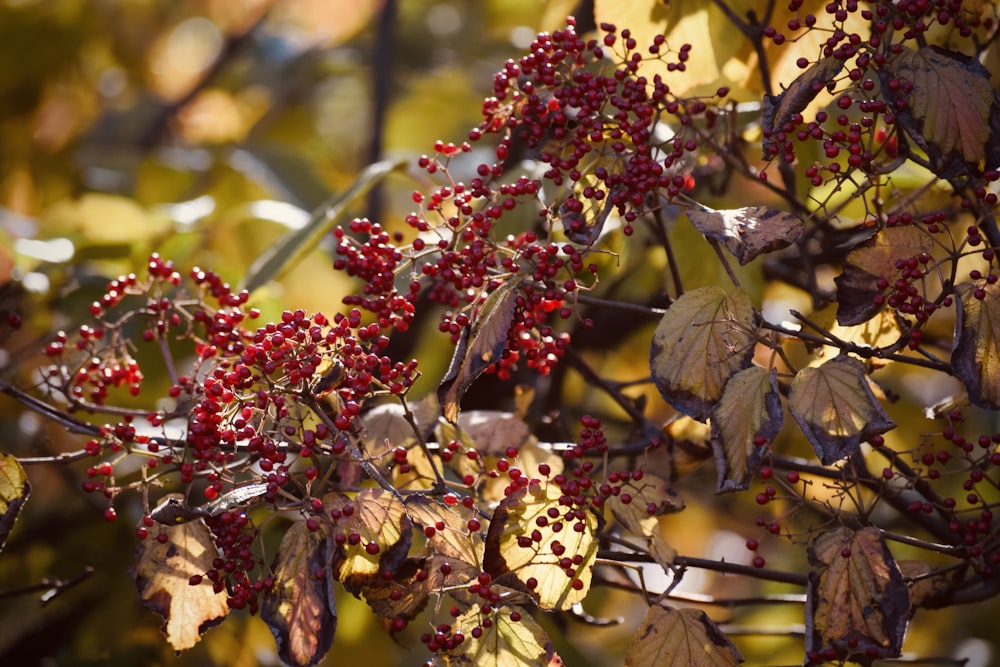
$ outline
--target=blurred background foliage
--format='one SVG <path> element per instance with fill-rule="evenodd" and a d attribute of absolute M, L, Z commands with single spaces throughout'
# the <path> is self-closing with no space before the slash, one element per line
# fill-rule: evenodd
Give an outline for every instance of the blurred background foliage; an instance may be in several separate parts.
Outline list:
<path fill-rule="evenodd" d="M 0 368 L 15 383 L 29 387 L 46 337 L 78 326 L 111 277 L 142 268 L 150 252 L 158 252 L 184 269 L 200 264 L 237 285 L 260 253 L 330 197 L 348 187 L 363 167 L 378 159 L 415 159 L 438 139 L 460 142 L 479 120 L 481 99 L 492 92 L 492 75 L 507 58 L 517 58 L 538 31 L 558 28 L 577 3 L 565 0 L 0 0 L 0 308 L 21 311 L 26 325 L 0 348 Z M 32 497 L 0 560 L 0 665 L 275 665 L 279 660 L 265 624 L 236 613 L 191 651 L 175 659 L 159 634 L 159 618 L 141 609 L 128 572 L 141 506 L 119 505 L 119 521 L 104 523 L 101 500 L 79 492 L 85 466 L 31 466 Z M 753 531 L 753 503 L 703 493 L 715 485 L 712 466 L 703 466 L 678 485 L 689 509 L 663 519 L 664 535 L 682 554 L 747 561 L 744 539 Z M 721 76 L 743 100 L 760 95 L 761 85 L 739 44 L 718 41 L 720 25 L 709 2 L 653 4 L 652 14 L 598 0 L 597 15 L 648 32 L 660 20 L 676 20 L 724 51 L 691 76 L 714 91 Z M 568 666 L 617 665 L 645 607 L 637 596 L 598 587 L 587 601 L 588 612 L 625 623 L 597 630 L 566 617 L 543 618 Z M 363 602 L 342 594 L 336 640 L 326 664 L 419 664 L 424 658 L 415 629 L 393 642 Z M 287 307 L 334 313 L 354 284 L 331 268 L 330 254 L 318 251 L 254 295 L 253 303 L 270 320 Z M 801 657 L 802 606 L 795 604 L 708 610 L 730 625 L 774 630 L 772 635 L 735 637 L 751 664 L 795 664 Z M 971 638 L 991 635 L 993 602 L 989 606 L 920 614 L 906 647 L 910 652 L 942 656 L 983 647 Z M 0 401 L 0 447 L 21 457 L 79 449 L 81 440 L 3 397 Z M 612 334 L 617 350 L 605 350 L 606 337 L 583 341 L 597 370 L 627 381 L 648 376 L 646 353 L 654 322 L 636 324 L 634 337 L 622 341 L 617 319 Z M 418 178 L 398 172 L 354 212 L 401 231 Z M 727 597 L 801 590 L 702 572 L 689 572 L 678 591 Z M 624 253 L 620 297 L 641 302 L 659 289 L 663 258 Z M 450 354 L 429 317 L 407 353 L 420 360 L 429 389 L 440 378 Z M 719 267 L 697 252 L 681 255 L 686 287 L 723 280 Z M 579 404 L 578 411 L 608 412 L 608 403 L 587 382 L 566 382 L 565 400 Z M 926 425 L 918 411 L 897 404 L 890 410 L 902 428 L 892 437 L 915 438 Z M 94 572 L 44 606 L 38 601 L 46 579 L 78 577 Z M 767 566 L 803 571 L 804 551 L 773 548 Z M 746 183 L 734 183 L 716 195 L 715 206 L 745 198 Z M 153 401 L 169 381 L 147 375 L 143 399 Z M 678 226 L 675 241 L 685 246 L 700 242 L 692 229 Z M 758 295 L 766 291 L 759 271 L 746 273 L 746 285 Z M 663 589 L 662 574 L 648 571 L 646 584 Z M 653 389 L 651 409 L 670 415 Z M 910 384 L 889 378 L 900 393 Z M 32 594 L 14 593 L 39 584 Z"/>

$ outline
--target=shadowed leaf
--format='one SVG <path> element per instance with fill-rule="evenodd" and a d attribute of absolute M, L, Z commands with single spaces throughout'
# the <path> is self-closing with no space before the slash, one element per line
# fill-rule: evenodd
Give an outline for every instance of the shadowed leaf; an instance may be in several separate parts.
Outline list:
<path fill-rule="evenodd" d="M 368 166 L 347 190 L 333 198 L 314 212 L 305 226 L 287 233 L 256 260 L 248 270 L 242 288 L 252 292 L 269 281 L 280 277 L 291 267 L 296 265 L 306 253 L 313 249 L 322 237 L 328 233 L 343 217 L 354 203 L 364 197 L 371 188 L 391 172 L 403 166 L 402 162 L 383 161 Z"/>
<path fill-rule="evenodd" d="M 0 552 L 2 550 L 18 516 L 31 491 L 31 487 L 24 470 L 17 458 L 9 454 L 0 452 Z"/>
<path fill-rule="evenodd" d="M 955 343 L 951 358 L 956 374 L 965 386 L 971 401 L 977 406 L 994 410 L 1000 408 L 1000 288 L 996 285 L 978 285 L 963 282 L 954 289 L 959 302 L 956 319 Z M 983 299 L 977 299 L 975 295 L 978 289 L 983 289 Z"/>
<path fill-rule="evenodd" d="M 371 585 L 363 586 L 361 592 L 374 613 L 386 619 L 401 618 L 411 620 L 425 608 L 429 599 L 430 591 L 429 581 L 425 567 L 427 562 L 423 559 L 406 559 L 389 580 L 374 581 Z"/>
<path fill-rule="evenodd" d="M 370 583 L 382 569 L 394 571 L 407 555 L 412 539 L 412 526 L 402 503 L 393 496 L 380 489 L 365 489 L 357 494 L 353 500 L 340 493 L 330 493 L 324 499 L 324 510 L 329 516 L 331 511 L 339 515 L 334 521 L 331 537 L 337 545 L 330 559 L 330 566 L 334 577 L 343 583 L 346 589 L 353 592 L 361 585 Z M 338 533 L 344 535 L 347 541 L 342 544 L 336 541 Z M 369 544 L 378 545 L 374 553 L 369 552 Z M 357 536 L 357 541 L 352 541 L 351 536 Z"/>
<path fill-rule="evenodd" d="M 869 386 L 865 367 L 863 363 L 846 355 L 840 355 L 818 367 L 804 368 L 797 373 L 791 384 L 788 402 L 789 410 L 825 466 L 855 453 L 863 441 L 896 427 L 877 400 Z"/>
<path fill-rule="evenodd" d="M 625 667 L 659 667 L 665 665 L 684 665 L 688 667 L 717 667 L 739 665 L 744 661 L 738 650 L 711 619 L 702 611 L 690 608 L 674 609 L 655 605 L 650 607 L 642 623 L 630 642 L 625 657 Z"/>
<path fill-rule="evenodd" d="M 883 87 L 890 99 L 905 100 L 907 106 L 897 111 L 897 120 L 912 140 L 926 152 L 937 175 L 947 178 L 959 175 L 970 165 L 977 167 L 986 159 L 991 130 L 990 117 L 994 110 L 994 94 L 987 70 L 974 58 L 935 47 L 927 47 L 916 50 L 903 46 L 901 51 L 877 71 Z M 893 93 L 894 81 L 909 82 L 913 89 L 906 93 L 904 87 Z"/>
<path fill-rule="evenodd" d="M 290 527 L 283 538 L 272 567 L 275 586 L 265 593 L 260 617 L 266 622 L 275 638 L 281 660 L 287 665 L 298 666 L 315 665 L 326 655 L 333 641 L 337 620 L 329 573 L 318 579 L 316 572 L 326 572 L 327 543 L 323 532 L 308 530 L 304 521 L 298 521 Z"/>
<path fill-rule="evenodd" d="M 717 492 L 744 490 L 748 487 L 749 480 L 756 472 L 769 449 L 768 444 L 758 445 L 754 442 L 758 435 L 764 437 L 768 443 L 778 435 L 783 423 L 782 407 L 778 391 L 775 372 L 754 366 L 735 374 L 728 384 L 719 403 L 715 407 L 711 415 L 712 441 L 718 473 Z"/>
<path fill-rule="evenodd" d="M 524 585 L 532 578 L 538 583 L 532 590 L 540 608 L 547 610 L 565 610 L 585 598 L 589 590 L 593 566 L 598 549 L 596 516 L 589 510 L 563 506 L 559 502 L 562 492 L 558 484 L 543 482 L 516 489 L 499 504 L 491 521 L 485 548 L 484 569 L 498 579 L 510 572 Z M 559 513 L 554 517 L 548 515 L 549 508 L 555 508 Z M 565 559 L 571 560 L 579 556 L 577 563 L 567 563 Z"/>
<path fill-rule="evenodd" d="M 476 379 L 492 364 L 498 361 L 505 345 L 516 307 L 517 289 L 525 279 L 518 277 L 509 280 L 489 295 L 476 314 L 470 326 L 464 328 L 449 368 L 438 389 L 438 393 L 445 419 L 454 424 L 458 417 L 460 399 Z"/>
<path fill-rule="evenodd" d="M 164 618 L 163 631 L 169 644 L 177 651 L 184 651 L 194 646 L 206 630 L 222 622 L 229 613 L 226 591 L 214 592 L 211 582 L 207 580 L 198 585 L 190 585 L 191 576 L 200 576 L 213 567 L 213 561 L 218 555 L 210 530 L 203 520 L 199 519 L 176 526 L 155 526 L 150 529 L 148 538 L 137 543 L 132 575 L 138 589 L 143 606 Z M 156 537 L 164 533 L 168 540 L 162 544 Z"/>
<path fill-rule="evenodd" d="M 481 607 L 475 605 L 453 622 L 453 632 L 460 632 L 467 638 L 453 650 L 440 654 L 440 665 L 451 667 L 561 667 L 562 661 L 556 653 L 545 631 L 531 616 L 527 609 L 516 606 L 503 608 L 489 615 L 492 622 L 478 639 L 472 638 L 472 631 L 481 625 L 484 618 Z M 511 620 L 511 614 L 517 614 L 517 620 Z"/>
<path fill-rule="evenodd" d="M 784 125 L 790 121 L 793 116 L 804 111 L 823 89 L 834 80 L 844 66 L 844 59 L 828 56 L 814 64 L 795 78 L 789 86 L 776 96 L 764 96 L 761 122 L 764 129 L 770 131 L 770 135 L 764 139 L 765 152 L 769 154 L 776 144 L 775 135 L 783 131 Z"/>
<path fill-rule="evenodd" d="M 821 534 L 810 547 L 808 553 L 813 570 L 809 576 L 806 608 L 807 630 L 807 650 L 818 650 L 831 646 L 842 659 L 869 665 L 875 660 L 866 651 L 872 647 L 881 658 L 899 657 L 909 615 L 910 604 L 908 591 L 901 574 L 878 529 L 869 527 L 855 531 L 846 526 Z"/>
<path fill-rule="evenodd" d="M 653 380 L 666 401 L 676 409 L 700 421 L 707 419 L 714 405 L 722 395 L 725 386 L 734 373 L 750 365 L 760 319 L 745 291 L 736 287 L 728 293 L 720 287 L 710 286 L 687 291 L 672 304 L 658 325 L 651 344 L 650 364 Z"/>
<path fill-rule="evenodd" d="M 800 236 L 804 228 L 803 222 L 797 215 L 766 207 L 759 206 L 725 210 L 714 210 L 704 207 L 688 209 L 687 215 L 694 226 L 704 235 L 720 242 L 737 258 L 741 265 L 745 265 L 760 255 L 787 247 Z"/>
<path fill-rule="evenodd" d="M 876 302 L 875 298 L 886 290 L 877 286 L 880 278 L 892 284 L 900 273 L 894 264 L 897 258 L 917 257 L 923 253 L 930 253 L 933 247 L 933 241 L 928 234 L 913 226 L 894 226 L 882 230 L 875 236 L 848 253 L 841 275 L 835 278 L 838 305 L 837 320 L 841 325 L 856 325 L 865 322 L 883 308 L 882 304 Z"/>

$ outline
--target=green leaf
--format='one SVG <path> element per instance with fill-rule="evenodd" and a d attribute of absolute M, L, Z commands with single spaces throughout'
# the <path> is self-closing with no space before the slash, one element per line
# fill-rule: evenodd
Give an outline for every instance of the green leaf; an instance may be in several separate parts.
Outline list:
<path fill-rule="evenodd" d="M 876 649 L 879 658 L 894 658 L 900 655 L 910 611 L 909 592 L 901 574 L 878 528 L 866 527 L 856 531 L 847 527 L 840 527 L 820 534 L 808 551 L 810 563 L 814 568 L 809 577 L 806 608 L 807 632 L 807 651 L 833 647 L 842 660 L 869 665 L 875 660 L 867 654 L 868 649 Z"/>
<path fill-rule="evenodd" d="M 968 164 L 978 168 L 986 160 L 991 131 L 990 118 L 994 105 L 994 93 L 989 72 L 974 58 L 933 46 L 915 50 L 904 46 L 883 67 L 878 68 L 878 75 L 888 98 L 893 101 L 904 100 L 907 106 L 897 111 L 897 120 L 910 138 L 927 153 L 937 174 L 945 178 L 961 175 Z M 904 81 L 912 85 L 912 90 L 893 92 L 889 83 L 893 80 Z"/>
<path fill-rule="evenodd" d="M 485 548 L 484 567 L 500 584 L 507 583 L 506 577 L 511 572 L 524 586 L 532 578 L 538 583 L 534 588 L 528 587 L 543 610 L 566 610 L 584 599 L 588 592 L 598 548 L 596 515 L 587 508 L 568 507 L 559 503 L 562 493 L 558 483 L 540 482 L 513 491 L 498 506 L 491 521 Z M 555 517 L 548 517 L 549 508 L 556 508 L 560 513 Z M 578 557 L 577 562 L 566 562 Z"/>
<path fill-rule="evenodd" d="M 996 285 L 961 283 L 954 290 L 960 304 L 957 310 L 955 335 L 951 361 L 957 376 L 964 384 L 971 402 L 986 409 L 1000 409 L 1000 287 Z M 982 289 L 983 299 L 976 298 L 976 291 Z"/>
<path fill-rule="evenodd" d="M 626 667 L 660 667 L 666 665 L 684 665 L 688 667 L 721 667 L 738 665 L 744 661 L 738 650 L 712 620 L 702 611 L 690 608 L 674 609 L 655 605 L 650 607 L 642 623 L 629 643 L 624 662 Z"/>
<path fill-rule="evenodd" d="M 915 226 L 903 225 L 882 229 L 876 235 L 853 250 L 847 255 L 842 274 L 835 278 L 838 305 L 837 320 L 841 325 L 858 325 L 870 319 L 884 307 L 875 298 L 885 291 L 877 286 L 880 278 L 893 283 L 900 272 L 895 266 L 895 261 L 900 258 L 918 257 L 924 253 L 930 253 L 933 248 L 933 240 L 928 233 Z"/>
<path fill-rule="evenodd" d="M 512 278 L 488 295 L 469 326 L 464 329 L 455 351 L 449 368 L 438 389 L 438 393 L 444 416 L 450 423 L 455 423 L 458 417 L 461 398 L 472 384 L 489 366 L 498 361 L 505 346 L 515 311 L 518 289 L 526 277 L 521 276 Z"/>
<path fill-rule="evenodd" d="M 0 452 L 0 552 L 2 550 L 23 506 L 31 492 L 31 486 L 24 470 L 17 458 L 8 453 Z"/>
<path fill-rule="evenodd" d="M 721 399 L 711 413 L 712 441 L 718 473 L 717 492 L 745 490 L 769 449 L 768 445 L 759 446 L 755 444 L 756 436 L 762 436 L 769 442 L 777 436 L 783 424 L 782 408 L 777 386 L 776 372 L 753 366 L 734 375 L 728 384 Z"/>
<path fill-rule="evenodd" d="M 213 560 L 219 556 L 210 532 L 202 518 L 175 526 L 157 525 L 150 529 L 148 537 L 137 544 L 135 558 L 131 573 L 139 592 L 142 606 L 164 617 L 162 630 L 172 648 L 178 652 L 192 648 L 209 628 L 222 622 L 229 613 L 225 589 L 215 593 L 211 582 L 206 580 L 197 585 L 190 585 L 191 576 L 200 575 L 213 568 Z M 166 536 L 165 543 L 158 540 L 161 534 Z"/>
<path fill-rule="evenodd" d="M 248 271 L 242 288 L 252 292 L 269 281 L 280 277 L 286 270 L 295 265 L 344 217 L 352 205 L 366 195 L 373 186 L 392 172 L 402 167 L 404 163 L 384 161 L 369 165 L 345 192 L 333 198 L 313 213 L 309 221 L 304 227 L 287 233 L 264 253 L 256 259 Z"/>
<path fill-rule="evenodd" d="M 475 605 L 455 620 L 452 632 L 461 632 L 466 639 L 454 649 L 440 654 L 440 664 L 447 667 L 555 667 L 563 664 L 553 647 L 546 632 L 531 616 L 529 610 L 519 606 L 505 607 L 490 614 L 488 627 L 483 627 L 482 622 L 487 617 L 479 605 Z M 472 631 L 479 626 L 484 633 L 477 639 L 472 638 Z M 516 620 L 510 617 L 517 613 Z"/>
<path fill-rule="evenodd" d="M 862 442 L 896 427 L 875 397 L 871 389 L 864 364 L 858 360 L 842 354 L 819 366 L 801 369 L 792 381 L 788 401 L 789 410 L 824 465 L 829 465 L 856 452 Z"/>
<path fill-rule="evenodd" d="M 325 572 L 328 549 L 326 537 L 322 531 L 310 531 L 304 521 L 298 521 L 290 527 L 283 538 L 272 567 L 275 586 L 265 592 L 260 616 L 269 627 L 275 638 L 280 658 L 285 664 L 297 667 L 317 664 L 328 652 L 334 637 L 337 622 L 336 609 L 331 586 L 332 580 L 329 574 L 317 579 L 316 572 Z"/>
<path fill-rule="evenodd" d="M 726 249 L 736 257 L 742 266 L 747 264 L 759 255 L 785 248 L 798 239 L 804 228 L 804 223 L 797 215 L 763 206 L 749 207 L 725 210 L 715 210 L 702 206 L 688 210 L 687 215 L 694 226 L 703 234 L 722 243 Z"/>
<path fill-rule="evenodd" d="M 650 365 L 653 380 L 665 400 L 676 409 L 700 421 L 706 420 L 732 375 L 750 365 L 760 319 L 745 291 L 736 287 L 728 293 L 720 287 L 708 286 L 686 292 L 671 305 L 656 329 L 651 346 Z"/>

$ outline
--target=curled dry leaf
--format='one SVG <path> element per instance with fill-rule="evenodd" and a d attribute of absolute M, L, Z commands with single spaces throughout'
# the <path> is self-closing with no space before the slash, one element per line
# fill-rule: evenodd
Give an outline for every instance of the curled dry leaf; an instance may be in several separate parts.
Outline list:
<path fill-rule="evenodd" d="M 467 638 L 454 649 L 440 654 L 440 664 L 447 667 L 561 667 L 563 663 L 556 653 L 546 632 L 531 616 L 529 610 L 519 606 L 504 607 L 490 614 L 491 624 L 487 627 L 482 627 L 482 622 L 486 617 L 477 604 L 453 621 L 453 632 L 460 632 Z M 483 633 L 478 639 L 471 638 L 472 630 L 481 626 Z"/>
<path fill-rule="evenodd" d="M 402 503 L 392 495 L 380 489 L 365 489 L 357 494 L 353 500 L 340 493 L 330 493 L 324 499 L 324 512 L 330 517 L 332 512 L 341 514 L 335 519 L 330 538 L 337 544 L 337 535 L 342 533 L 348 540 L 334 548 L 330 560 L 332 575 L 343 584 L 348 591 L 356 592 L 359 586 L 371 583 L 382 569 L 393 571 L 402 563 L 408 553 L 412 539 L 412 526 Z M 352 545 L 350 537 L 355 534 L 359 539 Z M 369 551 L 371 543 L 378 547 L 373 553 Z"/>
<path fill-rule="evenodd" d="M 316 571 L 324 571 L 329 550 L 326 537 L 322 531 L 309 531 L 304 521 L 298 521 L 289 528 L 283 538 L 272 566 L 275 585 L 265 593 L 261 610 L 261 617 L 269 627 L 277 644 L 279 656 L 284 663 L 296 667 L 314 665 L 324 657 L 332 644 L 337 624 L 337 617 L 330 576 L 316 577 Z"/>
<path fill-rule="evenodd" d="M 775 371 L 753 366 L 735 374 L 727 385 L 722 397 L 713 410 L 711 419 L 712 441 L 718 473 L 717 492 L 745 490 L 769 450 L 769 442 L 777 436 L 784 424 L 780 397 L 778 390 Z M 758 435 L 766 440 L 762 445 L 756 442 Z"/>
<path fill-rule="evenodd" d="M 903 45 L 900 51 L 877 71 L 884 90 L 893 101 L 904 100 L 905 106 L 897 106 L 897 121 L 911 139 L 926 152 L 936 173 L 945 179 L 961 175 L 970 166 L 977 170 L 988 157 L 995 165 L 996 149 L 991 147 L 991 114 L 997 113 L 994 93 L 989 73 L 977 59 L 933 46 L 914 50 Z M 891 83 L 895 80 L 908 82 L 913 88 L 908 92 Z"/>
<path fill-rule="evenodd" d="M 714 622 L 702 611 L 689 608 L 675 609 L 658 606 L 652 606 L 630 642 L 625 657 L 625 667 L 659 667 L 663 665 L 683 665 L 693 667 L 720 667 L 738 665 L 744 661 L 741 654 Z"/>
<path fill-rule="evenodd" d="M 687 291 L 673 303 L 662 318 L 655 332 L 651 346 L 650 365 L 653 380 L 666 401 L 677 410 L 704 422 L 722 394 L 726 384 L 734 374 L 750 365 L 760 319 L 745 291 L 737 287 L 728 292 L 716 285 Z"/>
<path fill-rule="evenodd" d="M 951 361 L 957 376 L 963 382 L 971 402 L 980 407 L 993 410 L 1000 409 L 1000 287 L 993 285 L 964 283 L 956 286 L 955 291 L 958 301 L 955 335 Z M 977 292 L 981 295 L 981 299 L 976 297 Z"/>
<path fill-rule="evenodd" d="M 819 651 L 831 646 L 842 659 L 869 665 L 877 658 L 894 658 L 900 655 L 910 610 L 909 592 L 901 574 L 878 529 L 869 526 L 856 531 L 845 526 L 820 535 L 809 548 L 808 554 L 813 570 L 809 576 L 806 609 L 807 631 L 807 650 Z"/>
<path fill-rule="evenodd" d="M 726 249 L 736 257 L 741 265 L 745 265 L 760 255 L 784 248 L 796 241 L 804 229 L 804 224 L 797 215 L 762 206 L 723 210 L 715 210 L 702 206 L 688 210 L 687 215 L 694 226 L 703 234 L 722 243 Z"/>
<path fill-rule="evenodd" d="M 448 369 L 438 389 L 438 395 L 445 418 L 454 424 L 458 417 L 461 398 L 476 379 L 492 364 L 498 361 L 506 344 L 507 336 L 513 320 L 519 286 L 525 279 L 522 275 L 510 279 L 489 295 L 473 318 L 471 325 L 464 329 Z"/>
<path fill-rule="evenodd" d="M 948 606 L 955 592 L 955 586 L 947 570 L 936 569 L 924 561 L 916 560 L 899 560 L 897 564 L 909 591 L 909 600 L 911 608 L 911 615 L 918 608 L 936 609 Z"/>
<path fill-rule="evenodd" d="M 531 578 L 538 584 L 533 588 L 528 587 L 536 598 L 539 607 L 545 610 L 565 610 L 584 599 L 588 593 L 598 548 L 596 516 L 589 509 L 563 506 L 559 501 L 563 492 L 555 483 L 540 482 L 512 491 L 498 506 L 491 521 L 485 546 L 484 569 L 501 583 L 510 584 L 506 578 L 512 574 L 524 587 Z M 549 508 L 557 508 L 560 513 L 555 517 L 548 517 Z"/>
<path fill-rule="evenodd" d="M 163 631 L 169 644 L 177 651 L 184 651 L 194 646 L 206 630 L 222 622 L 229 613 L 226 591 L 214 592 L 211 582 L 206 580 L 198 585 L 190 585 L 191 576 L 200 576 L 213 567 L 213 561 L 218 555 L 210 530 L 201 518 L 176 526 L 154 526 L 146 539 L 137 544 L 134 563 L 131 572 L 139 592 L 142 606 L 164 617 Z M 167 535 L 166 542 L 159 542 L 158 534 Z"/>
<path fill-rule="evenodd" d="M 0 451 L 0 550 L 2 550 L 10 533 L 31 490 L 31 486 L 24 470 L 15 456 Z"/>
<path fill-rule="evenodd" d="M 829 465 L 856 452 L 861 442 L 896 427 L 875 397 L 871 389 L 864 364 L 858 360 L 842 354 L 817 367 L 811 367 L 800 370 L 792 381 L 788 401 L 789 410 L 824 465 Z"/>
<path fill-rule="evenodd" d="M 930 235 L 917 227 L 908 225 L 885 228 L 850 252 L 847 256 L 841 275 L 835 278 L 838 305 L 837 322 L 846 326 L 860 324 L 870 319 L 884 307 L 875 299 L 885 291 L 877 285 L 881 278 L 892 284 L 899 275 L 894 262 L 899 258 L 919 257 L 922 253 L 930 253 L 934 245 Z"/>

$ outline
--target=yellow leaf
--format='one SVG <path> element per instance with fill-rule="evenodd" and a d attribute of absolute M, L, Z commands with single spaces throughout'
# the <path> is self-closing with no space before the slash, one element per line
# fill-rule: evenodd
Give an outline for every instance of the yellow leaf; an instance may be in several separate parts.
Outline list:
<path fill-rule="evenodd" d="M 447 667 L 553 667 L 562 664 L 543 628 L 532 618 L 528 610 L 519 606 L 505 607 L 488 615 L 483 614 L 482 608 L 476 605 L 454 621 L 453 632 L 461 632 L 466 639 L 453 650 L 441 654 L 441 664 Z M 472 638 L 472 631 L 478 627 L 484 632 L 478 639 Z M 484 628 L 482 623 L 487 617 L 491 622 Z"/>
<path fill-rule="evenodd" d="M 683 665 L 687 667 L 718 667 L 738 665 L 743 662 L 743 658 L 731 642 L 703 611 L 688 608 L 675 609 L 655 606 L 650 607 L 643 622 L 635 634 L 627 649 L 624 663 L 626 667 L 659 667 L 667 665 Z"/>
<path fill-rule="evenodd" d="M 335 519 L 331 538 L 338 545 L 331 557 L 330 566 L 335 577 L 349 590 L 355 591 L 358 586 L 369 582 L 382 568 L 392 571 L 401 563 L 408 553 L 412 538 L 411 533 L 412 527 L 403 504 L 395 497 L 380 489 L 365 489 L 357 494 L 353 500 L 340 493 L 330 493 L 324 499 L 324 510 L 328 517 L 333 512 L 340 515 Z M 338 535 L 343 535 L 345 540 L 342 544 L 336 540 Z M 369 551 L 369 543 L 378 547 L 373 553 Z"/>
<path fill-rule="evenodd" d="M 955 345 L 950 357 L 957 376 L 964 384 L 971 400 L 975 405 L 992 410 L 1000 408 L 1000 286 L 982 284 L 963 283 L 955 287 L 958 302 Z M 982 299 L 975 296 L 981 290 Z"/>
<path fill-rule="evenodd" d="M 31 490 L 31 486 L 23 468 L 15 456 L 0 451 L 0 550 L 2 550 L 10 533 Z"/>
<path fill-rule="evenodd" d="M 197 585 L 190 585 L 191 576 L 200 575 L 213 568 L 213 561 L 218 555 L 211 533 L 202 518 L 175 526 L 154 526 L 146 539 L 138 543 L 132 572 L 143 606 L 164 618 L 163 631 L 169 644 L 177 651 L 187 650 L 195 645 L 206 630 L 224 620 L 229 611 L 225 589 L 214 593 L 212 583 L 206 580 Z M 168 541 L 161 543 L 157 538 L 157 534 L 165 534 Z"/>
<path fill-rule="evenodd" d="M 775 372 L 754 366 L 737 373 L 728 383 L 721 399 L 712 412 L 711 422 L 713 437 L 712 441 L 718 472 L 718 492 L 745 490 L 769 449 L 768 445 L 758 445 L 755 441 L 757 436 L 763 436 L 768 442 L 778 435 L 783 423 L 781 403 L 776 380 Z"/>

